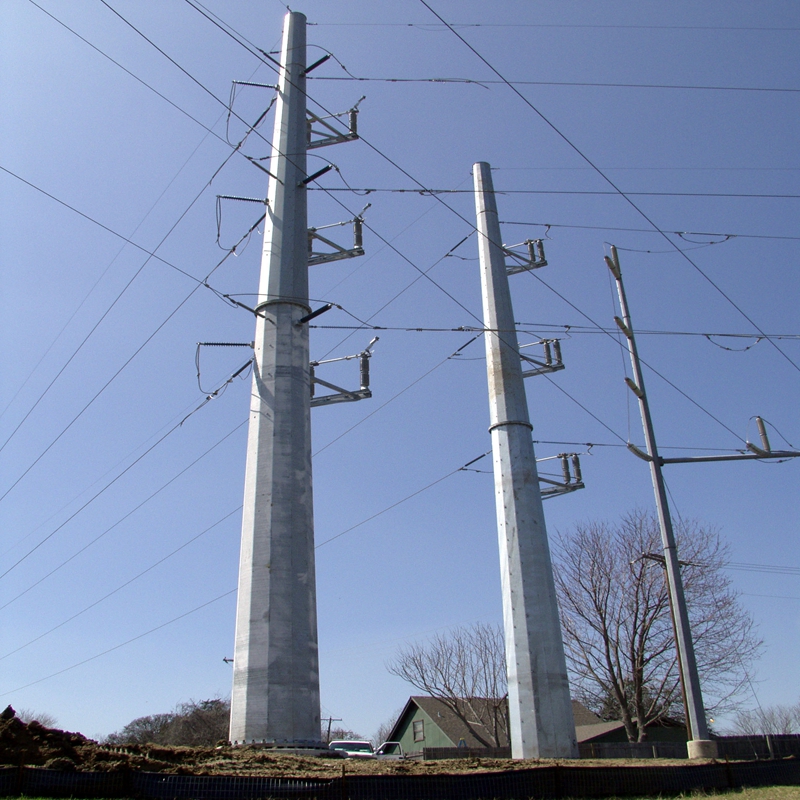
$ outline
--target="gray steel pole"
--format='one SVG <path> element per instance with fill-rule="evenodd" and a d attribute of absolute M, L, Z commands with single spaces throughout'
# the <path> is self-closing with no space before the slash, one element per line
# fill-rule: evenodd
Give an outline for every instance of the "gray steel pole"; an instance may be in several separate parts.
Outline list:
<path fill-rule="evenodd" d="M 230 738 L 235 742 L 318 743 L 321 739 L 312 496 L 310 421 L 310 381 L 308 327 L 296 322 L 310 311 L 308 300 L 308 268 L 306 178 L 306 103 L 304 70 L 306 65 L 306 17 L 291 11 L 285 18 L 277 105 L 270 170 L 278 179 L 270 179 L 257 310 L 254 371 L 246 468 L 233 681 Z"/>
<path fill-rule="evenodd" d="M 620 268 L 617 250 L 612 245 L 610 257 L 606 261 L 616 281 L 622 316 L 620 328 L 626 336 L 634 379 L 634 386 L 630 387 L 638 397 L 660 527 L 670 603 L 672 613 L 689 733 L 689 758 L 715 757 L 717 753 L 716 743 L 709 739 L 707 726 L 678 557 L 665 486 L 648 402 Z"/>
<path fill-rule="evenodd" d="M 576 758 L 578 752 L 551 560 L 546 530 L 519 352 L 490 166 L 482 161 L 473 167 L 483 302 L 492 442 L 508 679 L 508 694 L 512 758 Z"/>

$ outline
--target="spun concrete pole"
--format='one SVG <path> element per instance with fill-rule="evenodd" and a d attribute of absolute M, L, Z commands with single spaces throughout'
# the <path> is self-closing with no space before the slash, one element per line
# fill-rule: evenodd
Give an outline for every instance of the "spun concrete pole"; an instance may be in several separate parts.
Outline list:
<path fill-rule="evenodd" d="M 512 758 L 574 758 L 578 756 L 576 737 L 550 553 L 544 518 L 528 410 L 490 166 L 480 161 L 473 169 L 482 288 L 491 425 L 508 681 L 508 695 Z"/>
<path fill-rule="evenodd" d="M 246 469 L 232 689 L 230 739 L 235 742 L 268 741 L 280 743 L 320 742 L 320 714 L 311 464 L 309 343 L 307 326 L 297 321 L 309 312 L 307 246 L 306 153 L 306 103 L 304 70 L 306 65 L 306 19 L 302 13 L 290 12 L 285 18 L 272 154 L 269 169 L 278 179 L 270 179 L 257 310 L 254 365 Z"/>

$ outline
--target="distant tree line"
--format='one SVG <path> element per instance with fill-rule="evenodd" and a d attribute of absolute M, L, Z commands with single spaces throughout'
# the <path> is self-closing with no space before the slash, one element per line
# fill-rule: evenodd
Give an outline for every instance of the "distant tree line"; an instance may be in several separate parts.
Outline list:
<path fill-rule="evenodd" d="M 209 700 L 191 701 L 179 704 L 172 712 L 141 717 L 134 719 L 119 731 L 111 734 L 105 739 L 105 743 L 117 745 L 150 743 L 174 746 L 212 746 L 221 741 L 227 741 L 229 735 L 230 701 L 217 698 Z"/>

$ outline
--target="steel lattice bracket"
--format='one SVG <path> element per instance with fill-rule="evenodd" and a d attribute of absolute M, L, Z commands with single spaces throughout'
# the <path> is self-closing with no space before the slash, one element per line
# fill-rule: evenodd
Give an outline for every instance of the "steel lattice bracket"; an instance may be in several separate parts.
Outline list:
<path fill-rule="evenodd" d="M 319 230 L 347 225 L 350 221 L 337 223 L 317 228 L 308 228 L 308 265 L 310 266 L 364 255 L 363 242 L 363 220 L 360 216 L 352 219 L 354 242 L 352 248 L 348 249 L 341 246 L 320 234 Z M 333 249 L 328 251 L 314 251 L 314 242 L 321 242 Z"/>
<path fill-rule="evenodd" d="M 544 355 L 543 361 L 531 358 L 520 353 L 521 359 L 527 363 L 533 365 L 534 369 L 523 371 L 522 378 L 554 372 L 565 369 L 561 354 L 560 341 L 556 339 L 546 339 L 527 345 L 523 345 L 519 350 L 540 344 L 543 345 Z"/>
<path fill-rule="evenodd" d="M 370 379 L 370 373 L 369 360 L 372 355 L 372 348 L 379 338 L 375 337 L 361 353 L 322 361 L 315 361 L 310 363 L 311 384 L 311 407 L 343 402 L 352 402 L 369 398 L 373 395 L 369 387 Z M 326 381 L 316 376 L 316 368 L 321 365 L 341 361 L 352 360 L 359 359 L 360 363 L 360 388 L 356 390 L 349 390 Z M 315 396 L 315 385 L 320 385 L 332 390 L 333 394 Z"/>
<path fill-rule="evenodd" d="M 358 109 L 357 105 L 348 111 L 324 117 L 320 117 L 312 112 L 307 110 L 307 149 L 313 149 L 326 146 L 358 139 L 357 124 Z M 338 121 L 343 115 L 348 115 L 349 121 L 349 130 L 343 130 L 325 121 L 333 118 Z M 314 138 L 315 134 L 319 138 Z"/>
<path fill-rule="evenodd" d="M 561 482 L 539 476 L 539 482 L 549 485 L 541 489 L 542 500 L 561 495 L 585 488 L 582 478 L 579 456 L 574 453 L 562 453 L 555 457 L 561 461 L 563 478 Z M 571 472 L 570 465 L 573 467 Z"/>
<path fill-rule="evenodd" d="M 516 259 L 518 263 L 506 267 L 507 274 L 511 275 L 547 266 L 542 239 L 527 239 L 521 245 L 505 246 L 503 248 L 506 255 Z M 514 251 L 513 247 L 527 246 L 527 259 Z"/>

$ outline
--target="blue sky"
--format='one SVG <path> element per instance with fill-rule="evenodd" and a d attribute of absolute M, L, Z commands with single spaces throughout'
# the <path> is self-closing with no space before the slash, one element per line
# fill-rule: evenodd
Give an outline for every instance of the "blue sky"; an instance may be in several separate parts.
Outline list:
<path fill-rule="evenodd" d="M 493 478 L 458 468 L 490 449 L 483 342 L 462 329 L 481 324 L 477 249 L 472 229 L 471 165 L 478 160 L 492 164 L 505 242 L 544 237 L 549 267 L 511 279 L 520 342 L 559 336 L 567 369 L 526 383 L 538 457 L 581 451 L 586 490 L 544 504 L 551 533 L 591 519 L 611 520 L 653 502 L 648 469 L 623 447 L 643 440 L 619 342 L 596 327 L 612 328 L 616 306 L 603 258 L 609 243 L 618 246 L 642 359 L 679 390 L 648 369 L 646 377 L 659 444 L 666 455 L 732 451 L 757 438 L 753 415 L 768 419 L 773 448 L 800 445 L 797 414 L 800 374 L 797 158 L 800 10 L 790 2 L 564 2 L 431 0 L 430 6 L 458 32 L 447 29 L 422 2 L 310 1 L 292 8 L 308 15 L 309 61 L 333 53 L 308 83 L 315 113 L 344 112 L 360 99 L 359 141 L 313 151 L 309 168 L 336 164 L 309 195 L 309 222 L 316 227 L 349 219 L 367 205 L 364 257 L 313 268 L 311 297 L 342 306 L 315 320 L 310 351 L 315 360 L 358 353 L 377 332 L 370 401 L 313 410 L 314 479 L 323 716 L 369 736 L 412 692 L 384 666 L 398 647 L 454 626 L 501 619 Z M 203 0 L 231 36 L 186 2 L 10 0 L 2 4 L 2 335 L 0 418 L 0 684 L 3 704 L 49 712 L 66 728 L 97 737 L 186 700 L 229 694 L 234 617 L 249 380 L 238 380 L 178 425 L 245 362 L 247 350 L 203 348 L 199 389 L 194 356 L 198 341 L 250 342 L 253 317 L 199 284 L 259 217 L 257 204 L 223 202 L 218 235 L 216 195 L 266 197 L 266 176 L 224 141 L 231 80 L 274 83 L 275 71 L 239 42 L 276 51 L 286 6 L 275 0 Z M 795 702 L 800 620 L 797 490 L 799 462 L 672 466 L 666 474 L 675 513 L 718 527 L 737 565 L 770 565 L 784 570 L 731 569 L 729 573 L 766 642 L 754 689 L 761 705 Z M 247 305 L 257 285 L 261 227 L 215 270 L 208 284 Z M 226 137 L 235 144 L 271 101 L 271 89 L 239 88 Z M 241 149 L 256 159 L 268 154 L 272 114 Z M 354 361 L 327 367 L 326 380 L 357 385 Z M 350 233 L 343 227 L 331 234 L 347 246 Z M 355 330 L 364 319 L 387 330 Z"/>

